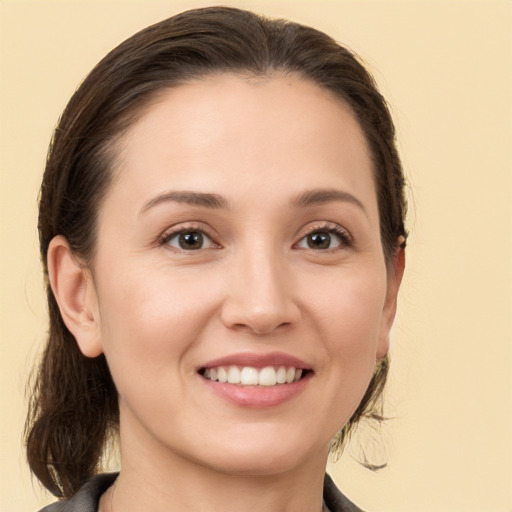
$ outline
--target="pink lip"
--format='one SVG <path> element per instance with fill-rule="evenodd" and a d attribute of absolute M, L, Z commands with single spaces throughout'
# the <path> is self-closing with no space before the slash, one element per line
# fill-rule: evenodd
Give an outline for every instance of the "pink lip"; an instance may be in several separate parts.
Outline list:
<path fill-rule="evenodd" d="M 292 399 L 301 393 L 308 385 L 315 372 L 308 371 L 303 378 L 298 381 L 288 384 L 282 384 L 274 386 L 244 386 L 209 380 L 200 375 L 201 381 L 214 393 L 231 404 L 241 407 L 264 409 L 277 406 Z M 294 367 L 298 369 L 309 370 L 313 368 L 302 360 L 288 354 L 280 352 L 273 352 L 265 354 L 245 353 L 238 353 L 211 360 L 202 365 L 200 369 L 211 368 L 223 366 L 225 367 L 233 365 L 242 367 L 249 366 L 260 369 L 269 366 L 276 366 Z"/>
<path fill-rule="evenodd" d="M 238 353 L 211 360 L 205 363 L 201 368 L 209 368 L 223 366 L 228 366 L 232 365 L 237 366 L 248 366 L 256 368 L 263 368 L 267 366 L 279 366 L 294 367 L 297 369 L 310 369 L 312 367 L 302 360 L 288 354 L 280 352 L 271 352 L 266 354 L 246 353 Z"/>
<path fill-rule="evenodd" d="M 201 377 L 203 383 L 215 394 L 230 403 L 240 407 L 255 408 L 259 409 L 275 407 L 294 398 L 302 392 L 311 380 L 312 373 L 308 373 L 305 377 L 298 381 L 290 384 L 283 384 L 270 387 L 260 386 L 244 386 L 236 385 L 214 381 Z"/>

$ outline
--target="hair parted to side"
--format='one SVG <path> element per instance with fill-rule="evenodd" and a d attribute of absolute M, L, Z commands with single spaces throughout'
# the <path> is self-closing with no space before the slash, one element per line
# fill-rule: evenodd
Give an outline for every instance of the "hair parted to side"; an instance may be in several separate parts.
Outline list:
<path fill-rule="evenodd" d="M 26 425 L 26 438 L 28 461 L 35 476 L 56 496 L 69 497 L 96 472 L 106 441 L 118 425 L 119 415 L 116 390 L 104 356 L 91 359 L 82 355 L 73 337 L 64 324 L 48 281 L 47 252 L 50 241 L 58 234 L 65 237 L 75 255 L 88 265 L 92 265 L 94 258 L 97 214 L 102 200 L 113 180 L 111 169 L 115 143 L 148 103 L 162 90 L 213 74 L 234 73 L 261 76 L 272 73 L 295 74 L 331 91 L 350 106 L 364 132 L 372 155 L 379 210 L 382 245 L 386 260 L 390 263 L 400 237 L 406 238 L 404 223 L 406 209 L 403 172 L 395 144 L 395 131 L 388 109 L 372 78 L 352 53 L 321 32 L 292 22 L 270 19 L 235 8 L 213 7 L 187 11 L 142 30 L 111 51 L 91 72 L 72 97 L 62 115 L 52 139 L 40 193 L 39 230 L 41 257 L 45 273 L 50 323 L 47 343 L 35 378 Z M 362 417 L 381 417 L 379 401 L 386 379 L 389 364 L 387 358 L 378 363 L 369 387 L 357 410 L 333 441 L 333 449 L 341 449 L 351 430 Z"/>

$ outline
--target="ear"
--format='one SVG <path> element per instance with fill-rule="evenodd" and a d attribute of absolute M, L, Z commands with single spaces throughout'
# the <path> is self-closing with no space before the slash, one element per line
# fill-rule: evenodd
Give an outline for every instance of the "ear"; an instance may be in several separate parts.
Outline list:
<path fill-rule="evenodd" d="M 385 302 L 382 315 L 380 337 L 377 352 L 377 361 L 385 358 L 389 350 L 390 344 L 390 332 L 396 315 L 397 307 L 397 301 L 398 293 L 402 280 L 405 268 L 405 239 L 401 236 L 394 251 L 392 264 L 388 271 L 387 284 L 387 290 Z"/>
<path fill-rule="evenodd" d="M 90 271 L 82 264 L 78 260 L 73 254 L 66 239 L 59 235 L 51 240 L 47 254 L 48 270 L 50 285 L 59 307 L 61 315 L 65 324 L 74 337 L 81 351 L 85 356 L 93 358 L 98 356 L 103 352 L 101 344 L 99 311 L 96 291 Z"/>

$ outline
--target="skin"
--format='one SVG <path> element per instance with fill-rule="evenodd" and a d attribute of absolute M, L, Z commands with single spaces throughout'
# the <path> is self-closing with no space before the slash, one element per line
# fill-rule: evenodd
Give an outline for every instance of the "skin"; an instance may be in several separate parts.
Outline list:
<path fill-rule="evenodd" d="M 368 386 L 376 361 L 387 353 L 404 258 L 398 251 L 392 265 L 387 268 L 380 241 L 378 209 L 370 157 L 363 134 L 349 107 L 326 91 L 295 76 L 274 76 L 259 80 L 222 74 L 163 92 L 122 138 L 117 148 L 116 178 L 100 209 L 96 254 L 92 266 L 80 265 L 61 236 L 53 240 L 49 253 L 50 279 L 64 318 L 85 356 L 105 354 L 119 393 L 122 469 L 112 501 L 113 511 L 168 510 L 239 511 L 242 495 L 246 511 L 321 511 L 323 477 L 331 437 L 349 420 Z M 197 369 L 208 361 L 235 353 L 266 354 L 275 350 L 304 360 L 312 371 L 302 391 L 277 406 L 253 408 L 235 404 L 214 393 Z M 216 194 L 223 198 L 219 208 L 172 200 L 161 195 L 182 191 Z M 180 249 L 178 237 L 167 236 L 185 228 L 208 236 L 201 250 Z M 316 203 L 296 205 L 298 197 L 318 188 L 343 193 Z M 333 227 L 348 235 L 345 240 L 332 233 L 328 249 L 310 248 L 311 233 L 324 234 Z M 111 490 L 102 498 L 100 511 L 110 511 Z"/>

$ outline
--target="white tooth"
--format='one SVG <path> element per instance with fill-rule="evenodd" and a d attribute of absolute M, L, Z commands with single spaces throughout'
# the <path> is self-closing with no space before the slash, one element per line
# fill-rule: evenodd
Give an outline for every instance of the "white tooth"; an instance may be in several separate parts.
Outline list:
<path fill-rule="evenodd" d="M 204 373 L 204 377 L 207 378 L 211 378 L 210 375 L 210 371 L 207 367 L 207 369 L 205 369 Z"/>
<path fill-rule="evenodd" d="M 275 369 L 272 367 L 266 367 L 261 370 L 260 369 L 259 378 L 259 385 L 266 386 L 271 386 L 275 385 L 277 381 L 277 377 Z"/>
<path fill-rule="evenodd" d="M 217 373 L 217 377 L 219 382 L 224 383 L 226 383 L 228 379 L 228 376 L 225 368 L 223 367 L 219 367 Z"/>
<path fill-rule="evenodd" d="M 240 371 L 238 367 L 236 366 L 230 366 L 228 370 L 228 383 L 235 384 L 240 384 Z"/>
<path fill-rule="evenodd" d="M 218 372 L 216 368 L 211 368 L 210 371 L 210 379 L 214 381 L 216 381 L 218 377 Z"/>
<path fill-rule="evenodd" d="M 277 383 L 281 384 L 286 383 L 286 378 L 287 372 L 285 367 L 284 366 L 280 366 L 277 371 Z"/>
<path fill-rule="evenodd" d="M 302 369 L 297 369 L 295 372 L 294 381 L 298 381 L 301 378 L 302 374 Z"/>
<path fill-rule="evenodd" d="M 258 372 L 255 368 L 251 367 L 244 367 L 241 372 L 240 379 L 241 384 L 244 385 L 257 385 L 259 382 L 258 376 Z"/>
<path fill-rule="evenodd" d="M 295 375 L 295 369 L 294 367 L 290 367 L 287 369 L 286 376 L 286 381 L 287 383 L 291 383 L 294 381 Z"/>

